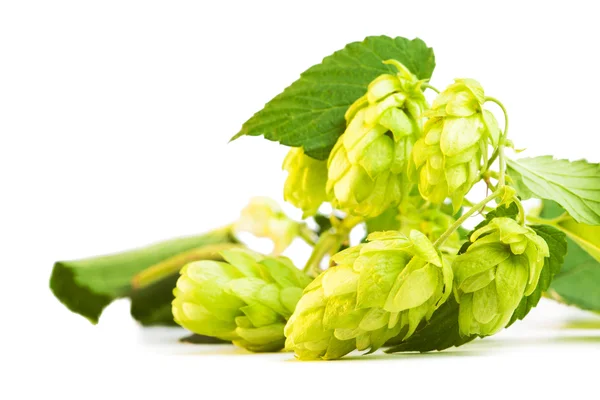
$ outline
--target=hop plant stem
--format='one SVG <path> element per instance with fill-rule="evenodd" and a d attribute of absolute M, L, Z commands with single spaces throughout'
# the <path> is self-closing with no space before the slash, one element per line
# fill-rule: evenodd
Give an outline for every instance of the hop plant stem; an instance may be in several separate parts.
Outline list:
<path fill-rule="evenodd" d="M 496 104 L 500 107 L 503 112 L 505 119 L 505 124 L 503 133 L 499 141 L 499 145 L 497 149 L 497 155 L 499 159 L 499 170 L 498 187 L 499 189 L 505 186 L 505 175 L 506 165 L 504 151 L 504 144 L 506 143 L 509 124 L 509 120 L 507 111 L 502 102 L 497 99 L 493 97 L 486 97 L 484 100 L 492 102 Z M 494 153 L 491 158 L 488 167 L 489 167 L 495 158 L 496 153 Z"/>
<path fill-rule="evenodd" d="M 321 235 L 316 243 L 310 256 L 302 271 L 309 275 L 315 277 L 321 272 L 320 266 L 321 262 L 326 255 L 337 252 L 348 238 L 350 231 L 358 224 L 363 221 L 360 217 L 348 216 L 338 225 Z"/>
<path fill-rule="evenodd" d="M 236 243 L 217 243 L 203 246 L 189 250 L 166 259 L 143 270 L 134 276 L 131 281 L 132 288 L 140 289 L 148 286 L 168 276 L 176 273 L 187 263 L 198 260 L 218 260 L 222 259 L 219 253 L 224 250 L 228 250 L 234 248 L 243 248 L 243 245 Z M 232 224 L 213 231 L 216 232 L 226 232 L 231 233 Z"/>
<path fill-rule="evenodd" d="M 318 240 L 317 234 L 312 230 L 305 224 L 302 224 L 299 230 L 299 237 L 309 245 L 311 246 L 315 246 Z"/>
<path fill-rule="evenodd" d="M 485 207 L 489 202 L 502 195 L 502 190 L 499 189 L 484 199 L 480 202 L 474 205 L 451 225 L 434 243 L 434 246 L 438 248 L 451 236 L 453 232 L 457 230 L 466 220 L 476 212 L 481 209 Z"/>
<path fill-rule="evenodd" d="M 514 196 L 513 198 L 513 202 L 517 205 L 518 209 L 519 222 L 521 226 L 525 225 L 525 211 L 521 202 L 517 196 Z"/>
<path fill-rule="evenodd" d="M 504 148 L 503 144 L 500 144 L 498 148 L 499 154 L 499 171 L 498 188 L 501 188 L 505 186 L 505 172 L 506 166 L 504 152 Z"/>
<path fill-rule="evenodd" d="M 430 89 L 437 93 L 438 94 L 441 92 L 436 88 L 428 83 L 422 83 L 421 87 L 423 88 L 421 89 Z"/>

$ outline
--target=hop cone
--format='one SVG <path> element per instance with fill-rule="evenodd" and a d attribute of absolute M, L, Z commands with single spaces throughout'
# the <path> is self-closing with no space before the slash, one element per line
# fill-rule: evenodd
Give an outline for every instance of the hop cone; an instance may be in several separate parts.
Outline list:
<path fill-rule="evenodd" d="M 473 242 L 465 253 L 456 257 L 453 263 L 455 278 L 455 289 L 459 303 L 459 324 L 461 336 L 475 335 L 492 335 L 505 327 L 522 298 L 531 294 L 536 288 L 544 262 L 544 258 L 549 256 L 548 244 L 530 228 L 522 226 L 510 218 L 494 218 L 489 224 L 475 231 L 469 239 Z"/>
<path fill-rule="evenodd" d="M 378 77 L 369 85 L 367 93 L 353 104 L 346 113 L 347 128 L 337 141 L 329 157 L 328 168 L 327 193 L 334 206 L 361 217 L 370 218 L 377 216 L 390 207 L 399 203 L 403 195 L 408 191 L 409 185 L 406 175 L 411 150 L 421 131 L 421 117 L 428 105 L 421 90 L 421 82 L 397 61 L 387 61 L 398 69 L 397 75 L 385 74 Z"/>
<path fill-rule="evenodd" d="M 499 138 L 499 129 L 493 114 L 482 108 L 485 99 L 483 89 L 477 81 L 470 79 L 458 79 L 436 98 L 427 114 L 431 118 L 425 123 L 423 136 L 415 143 L 412 154 L 412 160 L 409 166 L 409 173 L 414 181 L 418 182 L 418 187 L 422 197 L 435 204 L 441 204 L 447 197 L 451 198 L 455 211 L 459 209 L 464 197 L 478 179 L 480 174 L 486 166 L 488 159 L 488 145 L 497 146 Z"/>
<path fill-rule="evenodd" d="M 174 290 L 175 298 L 172 303 L 172 310 L 176 323 L 195 333 L 231 341 L 239 346 L 255 352 L 276 351 L 283 348 L 285 339 L 283 331 L 286 320 L 290 317 L 302 293 L 303 288 L 310 282 L 310 278 L 297 269 L 287 258 L 264 257 L 247 250 L 236 249 L 221 252 L 226 262 L 208 261 L 199 261 L 188 264 L 181 270 L 181 275 Z"/>
<path fill-rule="evenodd" d="M 242 211 L 240 217 L 234 225 L 234 232 L 248 232 L 258 237 L 265 237 L 271 239 L 274 245 L 273 254 L 276 255 L 281 254 L 292 242 L 299 234 L 300 228 L 300 224 L 288 217 L 274 200 L 266 197 L 256 197 L 251 199 L 249 203 Z"/>
<path fill-rule="evenodd" d="M 374 233 L 369 236 L 370 242 L 344 250 L 334 256 L 333 260 L 337 265 L 324 272 L 307 287 L 285 329 L 287 349 L 294 350 L 300 359 L 337 359 L 355 349 L 375 351 L 388 340 L 402 333 L 406 337 L 411 336 L 420 322 L 430 318 L 433 313 L 447 298 L 451 291 L 452 269 L 434 248 L 430 241 L 421 232 L 413 231 L 408 238 L 396 231 Z"/>
<path fill-rule="evenodd" d="M 303 211 L 303 219 L 315 214 L 320 206 L 326 199 L 325 187 L 327 178 L 327 163 L 324 161 L 320 161 L 306 155 L 302 148 L 292 148 L 284 160 L 283 167 L 288 173 L 284 188 L 284 199 Z"/>

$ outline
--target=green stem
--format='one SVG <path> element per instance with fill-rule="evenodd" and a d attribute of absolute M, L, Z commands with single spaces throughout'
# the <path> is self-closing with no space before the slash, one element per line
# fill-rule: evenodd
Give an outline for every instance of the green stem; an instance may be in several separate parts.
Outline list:
<path fill-rule="evenodd" d="M 489 169 L 493 163 L 497 158 L 499 154 L 499 147 L 494 150 L 494 151 L 488 162 L 484 172 L 489 170 Z"/>
<path fill-rule="evenodd" d="M 191 262 L 201 260 L 223 260 L 219 253 L 224 250 L 228 250 L 234 248 L 243 248 L 244 246 L 240 244 L 230 243 L 217 243 L 203 246 L 186 251 L 166 259 L 143 270 L 137 274 L 132 278 L 131 285 L 133 289 L 139 289 L 147 286 L 166 277 L 178 272 L 183 266 Z"/>
<path fill-rule="evenodd" d="M 322 260 L 327 254 L 340 248 L 344 239 L 342 235 L 332 230 L 330 230 L 321 235 L 313 249 L 313 251 L 303 269 L 304 272 L 311 276 L 316 277 L 320 272 L 320 265 Z"/>
<path fill-rule="evenodd" d="M 498 188 L 502 188 L 505 184 L 505 175 L 506 165 L 504 153 L 504 144 L 506 141 L 508 132 L 509 124 L 509 120 L 507 111 L 504 105 L 497 99 L 493 97 L 485 97 L 485 102 L 490 101 L 496 104 L 500 107 L 503 112 L 505 119 L 505 124 L 503 133 L 499 139 L 498 147 L 495 151 L 487 165 L 488 169 L 491 165 L 491 164 L 495 159 L 495 155 L 497 154 L 499 161 L 499 169 Z"/>
<path fill-rule="evenodd" d="M 519 222 L 522 227 L 525 223 L 525 212 L 523 206 L 521 202 L 516 195 L 513 197 L 513 201 L 517 206 L 518 208 Z"/>
<path fill-rule="evenodd" d="M 551 225 L 556 227 L 560 229 L 559 224 L 565 220 L 570 218 L 568 214 L 566 213 L 565 213 L 555 218 L 550 219 L 542 218 L 537 216 L 529 215 L 526 217 L 528 221 L 537 224 L 542 224 Z"/>
<path fill-rule="evenodd" d="M 471 207 L 475 206 L 475 204 L 467 199 L 463 199 L 463 204 L 466 206 Z M 488 212 L 494 209 L 494 208 L 487 206 L 483 207 L 484 212 L 485 211 Z"/>
<path fill-rule="evenodd" d="M 303 240 L 309 245 L 314 247 L 318 240 L 318 238 L 315 232 L 309 228 L 306 224 L 301 224 L 300 227 L 298 235 Z"/>
<path fill-rule="evenodd" d="M 509 120 L 507 111 L 504 105 L 497 99 L 493 97 L 486 97 L 484 102 L 490 101 L 496 104 L 500 107 L 503 112 L 505 119 L 505 124 L 504 131 L 502 137 L 505 140 L 507 136 L 509 123 Z"/>
<path fill-rule="evenodd" d="M 498 147 L 499 153 L 499 175 L 497 188 L 501 188 L 505 186 L 505 175 L 506 165 L 504 153 L 504 147 L 501 143 Z"/>
<path fill-rule="evenodd" d="M 486 206 L 488 202 L 489 202 L 502 195 L 501 190 L 498 190 L 493 193 L 484 199 L 480 202 L 471 207 L 470 209 L 454 222 L 454 224 L 447 229 L 434 243 L 434 246 L 438 248 L 463 224 L 469 217 Z"/>
<path fill-rule="evenodd" d="M 321 272 L 320 266 L 323 259 L 326 255 L 334 253 L 338 251 L 345 241 L 347 241 L 350 231 L 359 223 L 363 220 L 356 217 L 349 216 L 342 221 L 338 226 L 327 231 L 320 236 L 303 270 L 303 272 L 315 277 Z"/>
<path fill-rule="evenodd" d="M 434 91 L 438 94 L 441 92 L 436 88 L 428 83 L 422 83 L 421 87 L 424 89 L 430 89 Z"/>

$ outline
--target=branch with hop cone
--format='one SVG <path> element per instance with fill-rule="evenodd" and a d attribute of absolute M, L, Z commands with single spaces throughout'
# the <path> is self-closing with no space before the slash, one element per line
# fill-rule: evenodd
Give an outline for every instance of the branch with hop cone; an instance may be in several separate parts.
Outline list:
<path fill-rule="evenodd" d="M 322 220 L 321 229 L 288 217 L 273 199 L 254 197 L 241 212 L 239 219 L 225 228 L 236 239 L 181 251 L 138 270 L 129 278 L 132 288 L 143 289 L 179 273 L 171 304 L 174 322 L 196 334 L 218 338 L 254 352 L 290 350 L 301 360 L 336 359 L 356 350 L 372 353 L 388 343 L 403 343 L 425 328 L 436 312 L 450 300 L 458 304 L 457 321 L 459 334 L 464 337 L 493 335 L 508 325 L 521 300 L 536 290 L 549 250 L 547 242 L 525 223 L 525 213 L 515 190 L 507 183 L 505 148 L 513 146 L 507 137 L 509 116 L 500 100 L 485 95 L 482 86 L 474 79 L 458 79 L 441 92 L 397 60 L 386 60 L 391 72 L 379 75 L 366 86 L 366 92 L 345 110 L 345 128 L 325 161 L 310 157 L 301 146 L 291 148 L 282 165 L 287 174 L 283 192 L 284 199 L 302 211 L 302 219 Z M 494 200 L 499 208 L 515 204 L 518 210 L 517 218 L 495 217 L 476 229 L 464 242 L 458 232 L 469 217 L 494 209 L 489 207 Z M 297 237 L 313 248 L 302 271 L 283 253 Z M 238 239 L 245 233 L 273 240 L 273 251 L 268 255 L 256 253 Z M 491 193 L 477 203 L 465 198 L 482 179 Z M 350 244 L 350 234 L 359 225 L 371 231 L 362 243 Z M 504 113 L 504 127 L 501 131 L 494 115 L 485 105 L 495 102 Z M 423 91 L 429 88 L 437 93 L 430 105 Z M 324 217 L 319 212 L 327 202 L 334 208 Z M 498 171 L 491 169 L 497 159 Z"/>

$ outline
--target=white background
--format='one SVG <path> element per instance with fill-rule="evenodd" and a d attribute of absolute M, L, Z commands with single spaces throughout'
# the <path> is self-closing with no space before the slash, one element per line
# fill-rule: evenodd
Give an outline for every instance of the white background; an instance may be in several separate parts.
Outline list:
<path fill-rule="evenodd" d="M 367 2 L 293 1 L 265 2 L 140 1 L 0 1 L 0 161 L 1 297 L 0 362 L 3 367 L 0 399 L 27 398 L 35 393 L 46 398 L 136 398 L 184 395 L 188 398 L 316 397 L 347 398 L 383 395 L 387 398 L 438 395 L 467 398 L 522 398 L 526 395 L 597 399 L 598 360 L 600 356 L 600 318 L 546 300 L 523 322 L 490 339 L 452 351 L 426 355 L 377 355 L 332 363 L 299 363 L 289 354 L 253 355 L 225 346 L 207 347 L 176 344 L 180 331 L 142 329 L 129 319 L 125 300 L 112 305 L 96 327 L 56 302 L 47 286 L 53 262 L 116 251 L 167 238 L 204 231 L 232 221 L 251 195 L 268 195 L 280 200 L 284 175 L 279 168 L 286 149 L 260 138 L 245 138 L 227 145 L 244 121 L 306 69 L 345 44 L 372 35 L 420 37 L 435 49 L 437 64 L 432 83 L 443 88 L 455 77 L 478 78 L 488 94 L 501 99 L 510 111 L 512 140 L 529 155 L 553 154 L 561 158 L 599 160 L 598 93 L 600 89 L 598 50 L 598 13 L 592 1 L 545 2 L 371 1 Z"/>

